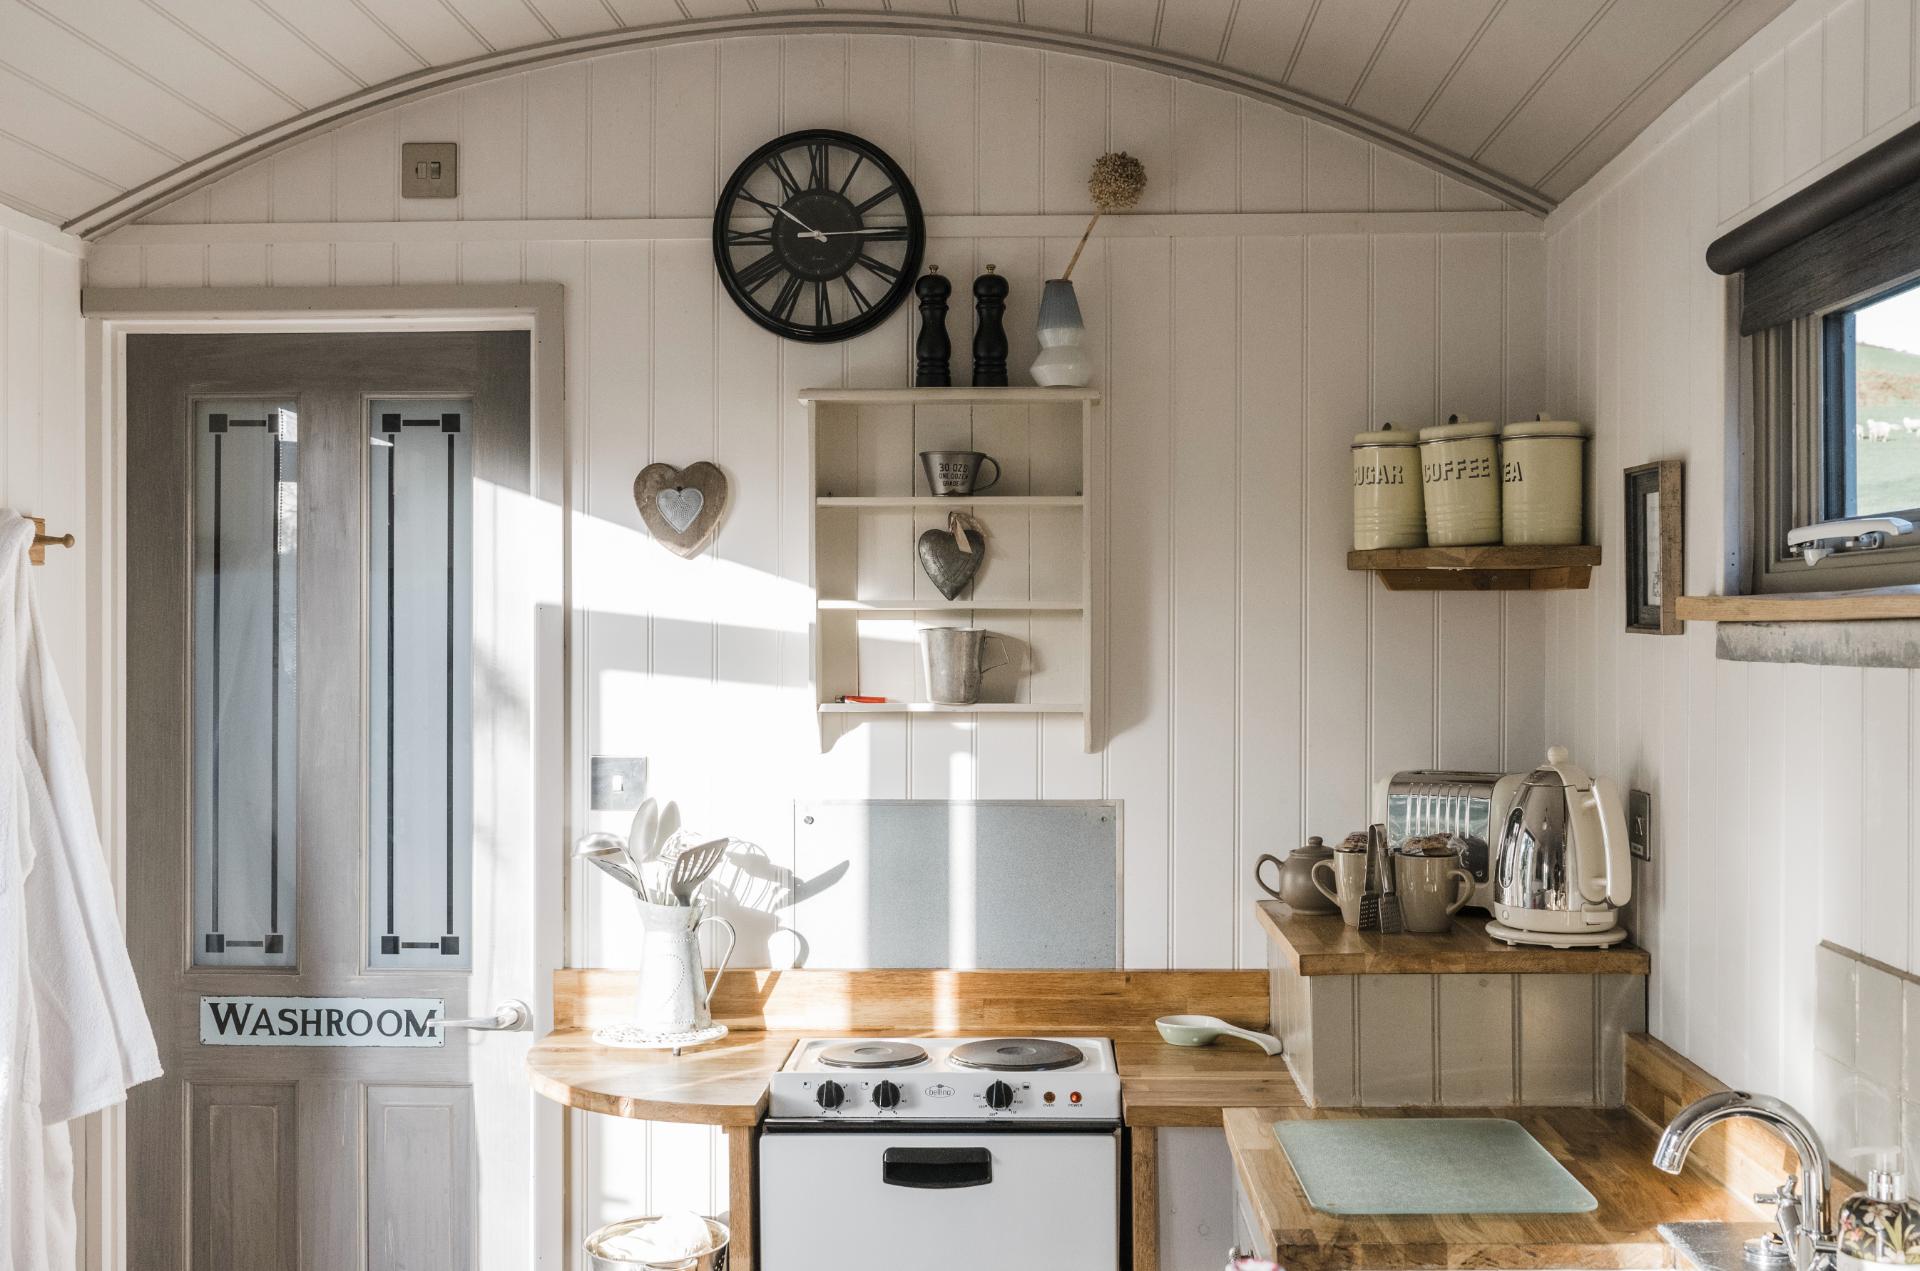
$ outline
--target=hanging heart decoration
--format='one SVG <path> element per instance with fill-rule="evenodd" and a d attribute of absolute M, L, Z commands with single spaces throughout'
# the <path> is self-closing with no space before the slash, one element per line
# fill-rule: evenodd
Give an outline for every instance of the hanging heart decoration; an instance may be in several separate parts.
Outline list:
<path fill-rule="evenodd" d="M 641 517 L 656 540 L 683 558 L 701 554 L 716 534 L 728 500 L 728 483 L 724 473 L 712 462 L 701 461 L 682 469 L 661 462 L 646 466 L 635 479 L 634 495 Z"/>
<path fill-rule="evenodd" d="M 969 585 L 985 558 L 985 537 L 983 528 L 975 517 L 965 512 L 956 511 L 949 514 L 947 529 L 932 528 L 925 531 L 918 540 L 917 550 L 924 572 L 946 599 L 953 600 Z"/>

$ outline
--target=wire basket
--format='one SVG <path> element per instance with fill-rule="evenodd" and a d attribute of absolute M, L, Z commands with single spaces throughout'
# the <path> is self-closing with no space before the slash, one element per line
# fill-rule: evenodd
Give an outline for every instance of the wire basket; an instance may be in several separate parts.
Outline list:
<path fill-rule="evenodd" d="M 727 1271 L 730 1234 L 725 1224 L 711 1218 L 703 1218 L 709 1232 L 709 1245 L 706 1251 L 698 1255 L 664 1261 L 641 1261 L 602 1252 L 608 1241 L 659 1221 L 659 1216 L 645 1216 L 622 1220 L 602 1226 L 586 1239 L 585 1248 L 594 1271 L 633 1271 L 643 1268 L 647 1271 Z"/>

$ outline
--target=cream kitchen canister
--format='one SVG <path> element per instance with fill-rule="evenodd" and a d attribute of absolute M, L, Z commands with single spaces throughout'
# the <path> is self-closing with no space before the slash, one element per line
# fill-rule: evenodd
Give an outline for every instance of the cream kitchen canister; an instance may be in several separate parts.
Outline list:
<path fill-rule="evenodd" d="M 1357 434 L 1352 444 L 1354 548 L 1360 550 L 1424 546 L 1427 540 L 1419 465 L 1419 444 L 1416 432 L 1387 423 L 1381 430 Z"/>
<path fill-rule="evenodd" d="M 1583 542 L 1585 427 L 1578 422 L 1538 419 L 1510 424 L 1501 430 L 1502 506 L 1503 542 L 1516 545 L 1574 545 Z"/>
<path fill-rule="evenodd" d="M 1423 493 L 1428 542 L 1436 547 L 1494 544 L 1501 542 L 1500 477 L 1497 455 L 1496 425 L 1490 422 L 1464 422 L 1451 415 L 1448 423 L 1420 430 Z"/>

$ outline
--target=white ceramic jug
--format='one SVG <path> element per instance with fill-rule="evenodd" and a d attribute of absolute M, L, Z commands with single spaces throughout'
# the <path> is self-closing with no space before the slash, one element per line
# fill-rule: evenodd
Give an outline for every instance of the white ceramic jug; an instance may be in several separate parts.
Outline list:
<path fill-rule="evenodd" d="M 709 1001 L 732 954 L 737 934 L 729 922 L 716 916 L 704 916 L 698 907 L 659 905 L 638 901 L 643 935 L 635 1024 L 655 1033 L 681 1033 L 706 1028 L 711 1024 Z M 728 943 L 710 982 L 705 980 L 697 937 L 698 929 L 711 922 L 726 930 Z"/>

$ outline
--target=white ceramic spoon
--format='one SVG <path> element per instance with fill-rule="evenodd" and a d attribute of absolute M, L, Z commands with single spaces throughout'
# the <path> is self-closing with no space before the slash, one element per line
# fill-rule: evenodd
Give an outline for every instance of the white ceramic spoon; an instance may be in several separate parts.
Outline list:
<path fill-rule="evenodd" d="M 1282 1043 L 1273 1036 L 1234 1026 L 1216 1017 L 1200 1015 L 1175 1015 L 1156 1019 L 1156 1026 L 1165 1041 L 1171 1045 L 1196 1047 L 1210 1044 L 1223 1034 L 1238 1037 L 1255 1043 L 1269 1056 L 1278 1056 L 1282 1051 Z"/>

